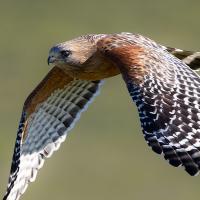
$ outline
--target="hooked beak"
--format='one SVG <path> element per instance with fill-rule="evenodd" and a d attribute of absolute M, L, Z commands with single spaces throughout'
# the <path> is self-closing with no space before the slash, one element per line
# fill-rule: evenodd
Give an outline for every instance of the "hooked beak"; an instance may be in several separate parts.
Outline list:
<path fill-rule="evenodd" d="M 53 56 L 49 56 L 47 60 L 48 65 L 53 64 L 56 60 L 57 59 Z"/>

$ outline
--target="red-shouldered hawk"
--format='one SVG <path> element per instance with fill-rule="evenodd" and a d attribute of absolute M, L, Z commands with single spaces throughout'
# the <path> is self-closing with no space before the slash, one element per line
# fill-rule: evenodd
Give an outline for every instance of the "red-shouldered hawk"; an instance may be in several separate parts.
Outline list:
<path fill-rule="evenodd" d="M 42 167 L 45 158 L 51 156 L 54 151 L 58 149 L 60 145 L 65 139 L 68 132 L 79 118 L 81 112 L 85 110 L 89 104 L 94 98 L 98 92 L 103 79 L 116 75 L 121 73 L 130 94 L 137 106 L 144 136 L 148 144 L 157 153 L 163 153 L 165 159 L 169 160 L 170 164 L 177 167 L 182 165 L 190 175 L 196 175 L 200 168 L 200 78 L 193 70 L 200 68 L 200 53 L 180 50 L 163 46 L 147 38 L 137 34 L 127 33 L 122 33 L 118 34 L 111 34 L 87 35 L 56 45 L 50 49 L 48 63 L 53 65 L 53 68 L 44 79 L 28 97 L 24 105 L 17 135 L 7 191 L 3 200 L 17 200 L 25 191 L 29 182 L 34 181 L 38 170 Z"/>

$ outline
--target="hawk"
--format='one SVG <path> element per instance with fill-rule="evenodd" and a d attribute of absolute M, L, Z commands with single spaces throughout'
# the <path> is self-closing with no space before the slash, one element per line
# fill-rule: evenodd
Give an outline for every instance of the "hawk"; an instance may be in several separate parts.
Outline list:
<path fill-rule="evenodd" d="M 25 191 L 29 183 L 34 181 L 38 171 L 43 165 L 45 158 L 50 157 L 54 151 L 58 149 L 60 145 L 65 139 L 69 131 L 79 119 L 80 115 L 88 106 L 93 100 L 98 93 L 103 79 L 121 74 L 127 86 L 129 92 L 138 109 L 143 134 L 149 146 L 158 154 L 163 154 L 165 159 L 172 165 L 176 167 L 183 166 L 190 175 L 196 175 L 200 169 L 200 76 L 194 71 L 200 69 L 200 52 L 185 51 L 160 45 L 150 39 L 138 34 L 126 33 L 118 34 L 94 34 L 82 36 L 66 42 L 55 45 L 49 50 L 48 64 L 52 65 L 52 69 L 28 97 L 25 101 L 17 134 L 7 190 L 3 200 L 17 200 Z"/>

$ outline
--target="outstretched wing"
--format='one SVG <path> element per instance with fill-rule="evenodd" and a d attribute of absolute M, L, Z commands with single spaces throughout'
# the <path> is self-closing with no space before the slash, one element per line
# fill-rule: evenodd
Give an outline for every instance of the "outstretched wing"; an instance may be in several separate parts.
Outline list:
<path fill-rule="evenodd" d="M 174 57 L 161 46 L 143 36 L 126 33 L 122 33 L 106 37 L 98 42 L 98 47 L 101 52 L 115 63 L 120 69 L 130 94 L 138 109 L 142 128 L 146 141 L 156 153 L 164 153 L 164 157 L 168 160 L 171 165 L 176 166 L 184 165 L 186 171 L 191 175 L 196 175 L 200 168 L 200 82 L 200 77 L 185 64 L 180 60 Z"/>
<path fill-rule="evenodd" d="M 101 81 L 74 80 L 63 72 L 60 68 L 54 67 L 45 78 L 26 100 L 18 130 L 12 163 L 9 180 L 7 191 L 4 200 L 17 200 L 25 191 L 29 182 L 33 182 L 36 177 L 37 172 L 42 166 L 45 158 L 51 156 L 54 151 L 58 149 L 60 145 L 65 139 L 68 132 L 73 126 L 78 119 L 81 112 L 85 110 L 87 106 L 95 96 L 100 87 Z"/>
<path fill-rule="evenodd" d="M 193 70 L 197 70 L 198 72 L 200 69 L 200 52 L 196 52 L 183 50 L 175 48 L 168 47 L 165 49 L 176 57 L 180 59 L 186 64 Z"/>

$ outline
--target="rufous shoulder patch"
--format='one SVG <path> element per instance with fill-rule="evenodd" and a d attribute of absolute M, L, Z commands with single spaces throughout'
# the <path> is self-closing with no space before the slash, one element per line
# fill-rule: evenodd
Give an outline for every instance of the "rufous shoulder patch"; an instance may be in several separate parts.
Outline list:
<path fill-rule="evenodd" d="M 32 113 L 33 113 L 37 105 L 38 105 L 47 99 L 51 94 L 54 90 L 58 89 L 62 89 L 62 88 L 73 80 L 73 78 L 69 76 L 61 69 L 57 67 L 54 67 L 46 76 L 40 83 L 33 91 L 28 97 L 25 102 L 24 106 L 25 112 L 26 110 L 27 117 Z"/>

